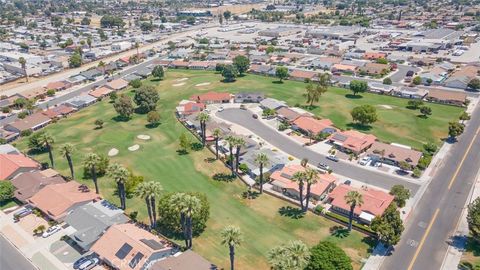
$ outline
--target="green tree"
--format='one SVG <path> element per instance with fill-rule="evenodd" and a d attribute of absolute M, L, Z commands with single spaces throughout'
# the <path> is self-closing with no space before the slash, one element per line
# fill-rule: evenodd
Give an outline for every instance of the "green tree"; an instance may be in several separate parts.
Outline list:
<path fill-rule="evenodd" d="M 129 96 L 122 94 L 115 102 L 113 106 L 121 118 L 126 119 L 130 119 L 130 118 L 134 111 L 134 109 L 131 98 Z"/>
<path fill-rule="evenodd" d="M 26 68 L 26 63 L 27 63 L 25 58 L 23 57 L 19 57 L 18 61 L 21 66 L 22 69 L 25 77 L 26 78 L 26 82 L 28 82 L 28 74 Z"/>
<path fill-rule="evenodd" d="M 275 52 L 275 47 L 271 46 L 268 46 L 265 51 L 266 51 L 267 54 L 271 54 Z"/>
<path fill-rule="evenodd" d="M 420 109 L 420 111 L 423 116 L 423 117 L 427 118 L 428 116 L 432 114 L 432 109 L 430 107 L 426 106 L 422 106 Z"/>
<path fill-rule="evenodd" d="M 126 191 L 125 184 L 129 177 L 129 172 L 126 168 L 121 165 L 117 163 L 113 163 L 115 164 L 112 164 L 108 167 L 107 172 L 108 176 L 110 177 L 116 182 L 117 186 L 117 192 L 120 200 L 121 208 L 121 209 L 125 210 L 126 208 Z"/>
<path fill-rule="evenodd" d="M 86 17 L 83 17 L 81 21 L 81 25 L 90 25 L 91 21 L 90 18 Z"/>
<path fill-rule="evenodd" d="M 319 179 L 318 172 L 317 170 L 309 168 L 306 168 L 305 173 L 306 194 L 305 199 L 306 199 L 305 206 L 303 210 L 305 212 L 307 212 L 309 207 L 309 203 L 311 196 L 311 186 L 316 184 L 317 183 Z"/>
<path fill-rule="evenodd" d="M 156 65 L 152 71 L 152 76 L 153 76 L 159 80 L 162 80 L 164 77 L 164 70 L 162 66 L 161 65 L 157 65 L 157 67 Z"/>
<path fill-rule="evenodd" d="M 159 198 L 163 189 L 163 188 L 159 182 L 151 181 L 147 182 L 143 182 L 138 185 L 135 192 L 137 196 L 144 199 L 147 206 L 147 210 L 150 220 L 151 228 L 155 227 L 157 221 L 156 206 L 156 198 Z"/>
<path fill-rule="evenodd" d="M 96 195 L 97 194 L 99 194 L 99 190 L 97 178 L 97 171 L 101 161 L 101 157 L 94 153 L 88 153 L 83 162 L 83 165 L 86 171 L 89 171 L 95 186 Z"/>
<path fill-rule="evenodd" d="M 419 108 L 424 104 L 422 100 L 409 100 L 407 103 L 407 108 L 413 109 L 415 110 Z"/>
<path fill-rule="evenodd" d="M 403 160 L 399 162 L 398 165 L 400 169 L 404 171 L 408 171 L 412 169 L 412 166 L 407 162 Z"/>
<path fill-rule="evenodd" d="M 377 63 L 382 64 L 388 64 L 388 60 L 384 58 L 378 58 L 376 61 Z"/>
<path fill-rule="evenodd" d="M 302 270 L 308 265 L 310 258 L 310 252 L 307 246 L 303 242 L 299 241 L 291 241 L 289 243 L 272 248 L 267 254 L 267 259 L 270 265 L 272 270 Z"/>
<path fill-rule="evenodd" d="M 191 16 L 188 16 L 186 20 L 187 24 L 192 25 L 194 25 L 196 21 L 195 17 Z"/>
<path fill-rule="evenodd" d="M 363 198 L 362 194 L 357 191 L 349 191 L 345 196 L 345 198 L 344 198 L 346 202 L 350 207 L 349 219 L 348 230 L 351 231 L 352 229 L 352 224 L 354 215 L 354 211 L 356 207 L 357 206 L 361 206 L 363 203 Z"/>
<path fill-rule="evenodd" d="M 201 201 L 198 197 L 185 193 L 177 193 L 170 197 L 170 204 L 174 205 L 176 209 L 179 213 L 180 218 L 180 222 L 182 223 L 183 232 L 186 246 L 187 249 L 191 249 L 193 244 L 192 242 L 193 234 L 193 228 L 194 216 L 200 211 L 200 207 Z"/>
<path fill-rule="evenodd" d="M 222 71 L 222 75 L 224 79 L 225 82 L 231 82 L 235 81 L 237 76 L 238 76 L 238 72 L 235 66 L 231 65 L 225 65 Z"/>
<path fill-rule="evenodd" d="M 98 63 L 98 68 L 102 69 L 102 74 L 105 75 L 106 73 L 106 66 L 105 62 L 101 61 Z"/>
<path fill-rule="evenodd" d="M 302 211 L 304 208 L 304 187 L 306 180 L 307 176 L 305 172 L 306 171 L 299 171 L 294 173 L 291 179 L 293 182 L 297 183 L 299 191 L 299 200 Z"/>
<path fill-rule="evenodd" d="M 40 144 L 47 150 L 52 168 L 55 168 L 54 163 L 52 148 L 55 141 L 54 137 L 48 133 L 44 132 L 40 137 L 39 140 Z"/>
<path fill-rule="evenodd" d="M 456 138 L 464 132 L 464 125 L 461 124 L 457 122 L 451 122 L 449 123 L 448 132 L 449 136 L 453 139 L 456 140 Z"/>
<path fill-rule="evenodd" d="M 147 121 L 148 121 L 150 126 L 153 127 L 158 126 L 158 125 L 160 122 L 160 114 L 156 111 L 149 111 L 147 115 Z"/>
<path fill-rule="evenodd" d="M 237 70 L 241 77 L 244 73 L 247 72 L 250 66 L 250 60 L 246 57 L 242 55 L 237 55 L 233 60 L 233 64 Z"/>
<path fill-rule="evenodd" d="M 231 11 L 227 10 L 223 12 L 223 18 L 226 20 L 224 21 L 228 21 L 231 17 L 232 15 Z"/>
<path fill-rule="evenodd" d="M 395 202 L 397 206 L 401 208 L 405 206 L 406 200 L 408 200 L 410 197 L 410 190 L 406 188 L 402 185 L 394 185 L 391 189 L 389 193 L 394 196 L 394 202 Z"/>
<path fill-rule="evenodd" d="M 351 80 L 349 86 L 350 90 L 355 94 L 353 95 L 357 95 L 357 93 L 362 93 L 367 91 L 368 89 L 368 85 L 366 81 L 360 80 Z"/>
<path fill-rule="evenodd" d="M 75 151 L 75 147 L 71 144 L 70 143 L 66 143 L 61 146 L 60 151 L 61 156 L 65 157 L 69 166 L 70 171 L 71 175 L 71 178 L 74 179 L 74 169 L 72 159 L 72 155 Z"/>
<path fill-rule="evenodd" d="M 218 128 L 216 128 L 213 130 L 213 134 L 212 134 L 215 140 L 215 149 L 216 153 L 215 153 L 217 161 L 219 157 L 219 141 L 222 135 L 222 131 Z"/>
<path fill-rule="evenodd" d="M 96 119 L 94 123 L 97 129 L 99 129 L 103 128 L 104 122 L 102 119 Z"/>
<path fill-rule="evenodd" d="M 200 123 L 201 135 L 202 145 L 205 146 L 206 140 L 206 127 L 207 123 L 210 119 L 210 118 L 209 114 L 205 112 L 202 112 L 198 114 L 196 118 Z"/>
<path fill-rule="evenodd" d="M 468 113 L 464 111 L 465 112 L 462 112 L 461 116 L 460 114 L 459 120 L 463 121 L 462 122 L 463 124 L 466 120 L 467 121 L 471 119 L 471 117 Z"/>
<path fill-rule="evenodd" d="M 475 200 L 468 205 L 468 209 L 467 220 L 468 226 L 470 233 L 473 238 L 477 243 L 480 242 L 480 197 L 477 197 Z"/>
<path fill-rule="evenodd" d="M 76 68 L 81 66 L 82 64 L 82 56 L 77 52 L 71 55 L 68 61 L 69 63 L 69 67 L 72 68 Z"/>
<path fill-rule="evenodd" d="M 179 138 L 179 141 L 180 151 L 184 153 L 187 153 L 190 145 L 190 142 L 186 134 L 184 133 L 182 133 Z"/>
<path fill-rule="evenodd" d="M 391 78 L 388 77 L 383 79 L 383 84 L 387 85 L 391 85 L 392 83 L 392 82 Z"/>
<path fill-rule="evenodd" d="M 353 119 L 353 121 L 358 122 L 363 125 L 367 125 L 376 122 L 378 118 L 375 107 L 371 105 L 363 105 L 361 106 L 356 107 L 351 111 L 351 115 Z"/>
<path fill-rule="evenodd" d="M 403 223 L 400 217 L 400 214 L 396 207 L 395 203 L 392 203 L 385 211 L 381 217 L 375 217 L 372 222 L 371 227 L 376 233 L 380 241 L 384 243 L 389 246 L 392 245 L 396 245 L 400 240 L 401 235 L 404 229 Z"/>
<path fill-rule="evenodd" d="M 241 149 L 244 145 L 245 147 L 246 141 L 241 137 L 239 137 L 234 140 L 234 145 L 236 149 L 235 153 L 236 159 L 235 163 L 236 173 L 240 172 L 239 171 L 240 157 Z"/>
<path fill-rule="evenodd" d="M 130 80 L 129 85 L 132 86 L 134 88 L 140 88 L 142 85 L 142 81 L 140 79 L 136 79 L 131 81 Z"/>
<path fill-rule="evenodd" d="M 469 82 L 467 87 L 472 89 L 475 90 L 479 90 L 480 88 L 480 79 L 476 78 L 473 79 L 469 81 L 471 82 Z"/>
<path fill-rule="evenodd" d="M 276 68 L 276 70 L 275 74 L 277 78 L 278 78 L 280 82 L 283 82 L 284 79 L 288 78 L 289 75 L 288 68 L 281 66 L 280 66 Z"/>
<path fill-rule="evenodd" d="M 157 103 L 159 100 L 159 95 L 155 87 L 149 85 L 147 86 L 143 86 L 139 88 L 135 91 L 134 100 L 134 101 L 138 107 L 139 110 L 144 113 L 147 113 L 156 109 Z"/>
<path fill-rule="evenodd" d="M 15 188 L 13 184 L 9 181 L 5 180 L 1 180 L 3 181 L 0 181 L 0 202 L 12 199 L 14 195 Z"/>
<path fill-rule="evenodd" d="M 422 80 L 420 76 L 415 76 L 417 77 L 414 77 L 412 82 L 414 83 L 412 84 L 419 85 L 422 83 Z"/>
<path fill-rule="evenodd" d="M 264 174 L 264 167 L 269 165 L 269 160 L 268 156 L 264 153 L 258 153 L 255 157 L 255 162 L 259 167 L 259 180 L 260 194 L 264 193 L 263 192 Z"/>
<path fill-rule="evenodd" d="M 307 103 L 309 103 L 310 108 L 313 108 L 313 104 L 314 102 L 318 102 L 321 95 L 327 92 L 330 79 L 329 80 L 329 76 L 327 73 L 323 73 L 318 77 L 320 78 L 318 83 L 314 83 L 312 82 L 308 83 L 306 87 L 306 91 L 305 95 L 307 99 Z"/>
<path fill-rule="evenodd" d="M 227 246 L 229 249 L 230 265 L 230 270 L 234 270 L 234 268 L 235 248 L 240 245 L 243 241 L 243 235 L 239 227 L 229 225 L 231 226 L 226 227 L 221 231 L 222 245 Z"/>
<path fill-rule="evenodd" d="M 229 163 L 231 170 L 232 175 L 235 175 L 235 163 L 233 155 L 233 149 L 236 142 L 236 137 L 230 135 L 226 137 L 225 140 L 228 145 L 229 149 Z"/>
<path fill-rule="evenodd" d="M 310 249 L 311 256 L 308 264 L 305 270 L 353 270 L 351 259 L 347 255 L 342 249 L 335 244 L 329 241 L 321 241 Z"/>

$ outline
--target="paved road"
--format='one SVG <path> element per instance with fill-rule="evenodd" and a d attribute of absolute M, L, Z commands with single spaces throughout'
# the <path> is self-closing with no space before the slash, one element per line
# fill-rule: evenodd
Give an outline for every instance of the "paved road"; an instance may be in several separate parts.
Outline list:
<path fill-rule="evenodd" d="M 459 139 L 443 162 L 443 166 L 437 172 L 434 178 L 427 188 L 426 192 L 418 203 L 412 215 L 406 225 L 406 229 L 403 234 L 402 239 L 393 252 L 384 262 L 381 269 L 390 270 L 411 270 L 440 269 L 451 238 L 454 233 L 463 208 L 476 177 L 480 162 L 480 122 L 480 107 L 471 115 L 477 115 L 470 122 L 464 133 Z"/>
<path fill-rule="evenodd" d="M 37 268 L 28 260 L 9 242 L 0 234 L 0 270 L 37 270 Z"/>
<path fill-rule="evenodd" d="M 274 146 L 289 154 L 298 158 L 308 158 L 310 163 L 315 164 L 322 162 L 327 164 L 338 174 L 354 179 L 358 179 L 363 181 L 368 184 L 374 185 L 382 188 L 389 189 L 394 185 L 398 184 L 402 184 L 412 191 L 412 196 L 419 190 L 419 185 L 394 176 L 390 176 L 386 174 L 365 169 L 359 167 L 343 161 L 337 162 L 333 162 L 325 158 L 325 156 L 308 148 L 303 147 L 290 139 L 280 135 L 274 130 L 258 120 L 252 118 L 252 113 L 248 111 L 239 109 L 226 109 L 222 112 L 218 112 L 216 115 L 230 122 L 238 124 L 246 128 Z"/>

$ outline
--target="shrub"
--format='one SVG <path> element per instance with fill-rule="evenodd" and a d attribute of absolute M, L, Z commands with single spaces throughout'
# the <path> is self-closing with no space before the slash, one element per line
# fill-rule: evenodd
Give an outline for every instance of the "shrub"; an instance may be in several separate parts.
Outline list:
<path fill-rule="evenodd" d="M 242 163 L 239 165 L 239 170 L 243 172 L 244 173 L 248 173 L 249 168 L 248 167 L 246 164 Z"/>

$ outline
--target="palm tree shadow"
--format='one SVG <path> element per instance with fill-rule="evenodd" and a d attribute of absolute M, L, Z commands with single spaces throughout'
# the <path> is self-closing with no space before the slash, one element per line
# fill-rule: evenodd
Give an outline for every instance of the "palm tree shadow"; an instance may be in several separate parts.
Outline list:
<path fill-rule="evenodd" d="M 360 99 L 364 97 L 360 95 L 346 94 L 345 97 L 351 99 Z"/>
<path fill-rule="evenodd" d="M 305 211 L 304 213 L 301 209 L 292 207 L 290 206 L 284 206 L 280 208 L 279 209 L 278 211 L 281 216 L 289 217 L 293 219 L 299 219 L 304 217 L 305 215 Z"/>
<path fill-rule="evenodd" d="M 334 227 L 330 227 L 330 234 L 335 237 L 338 238 L 345 238 L 349 236 L 350 235 L 350 231 L 346 228 L 342 226 L 332 226 Z"/>
<path fill-rule="evenodd" d="M 368 125 L 363 125 L 359 123 L 355 123 L 351 122 L 352 123 L 348 123 L 347 126 L 353 129 L 359 130 L 362 131 L 370 131 L 372 128 L 372 126 Z"/>
<path fill-rule="evenodd" d="M 272 81 L 273 84 L 282 84 L 285 82 L 277 80 L 276 81 Z"/>

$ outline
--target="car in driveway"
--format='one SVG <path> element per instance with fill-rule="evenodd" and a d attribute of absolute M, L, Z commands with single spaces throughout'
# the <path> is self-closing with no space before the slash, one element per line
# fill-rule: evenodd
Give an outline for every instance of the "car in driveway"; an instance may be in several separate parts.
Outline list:
<path fill-rule="evenodd" d="M 332 161 L 337 162 L 339 161 L 339 158 L 335 155 L 330 154 L 330 156 L 329 154 L 326 158 Z"/>
<path fill-rule="evenodd" d="M 32 213 L 32 208 L 30 207 L 25 207 L 25 208 L 13 214 L 13 218 L 16 222 L 17 221 L 21 218 L 26 216 Z"/>
<path fill-rule="evenodd" d="M 360 165 L 364 166 L 368 164 L 371 160 L 371 158 L 367 156 L 364 156 L 359 162 Z"/>
<path fill-rule="evenodd" d="M 330 168 L 327 164 L 321 162 L 317 164 L 317 166 L 319 169 L 327 171 L 331 169 Z"/>
<path fill-rule="evenodd" d="M 43 239 L 44 238 L 46 238 L 60 231 L 61 229 L 62 228 L 58 225 L 55 225 L 50 227 L 42 234 Z"/>
<path fill-rule="evenodd" d="M 97 258 L 91 258 L 81 264 L 79 266 L 77 269 L 82 270 L 89 270 L 96 266 L 99 262 L 99 259 Z"/>

